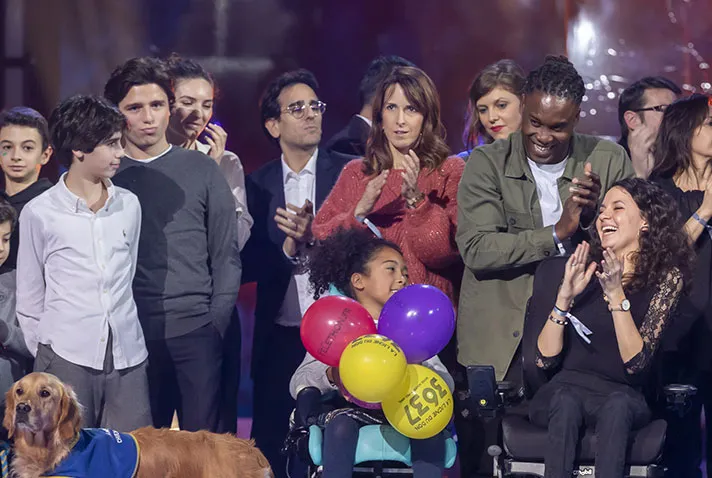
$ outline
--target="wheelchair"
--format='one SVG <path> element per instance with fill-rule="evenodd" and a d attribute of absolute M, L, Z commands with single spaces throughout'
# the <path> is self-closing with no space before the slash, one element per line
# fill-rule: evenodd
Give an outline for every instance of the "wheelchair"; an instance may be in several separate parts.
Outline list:
<path fill-rule="evenodd" d="M 534 364 L 532 345 L 536 343 L 538 331 L 528 327 L 529 307 L 527 307 L 522 340 L 522 355 L 523 387 L 515 391 L 511 383 L 504 382 L 496 383 L 493 366 L 468 366 L 467 371 L 472 408 L 483 416 L 501 416 L 501 440 L 499 444 L 490 446 L 487 451 L 494 461 L 494 477 L 533 476 L 544 477 L 544 457 L 548 446 L 547 429 L 538 427 L 530 423 L 527 415 L 507 412 L 507 408 L 515 397 L 530 399 L 540 387 L 548 381 L 548 375 Z M 663 477 L 665 472 L 661 460 L 667 425 L 664 419 L 655 418 L 649 424 L 631 434 L 631 444 L 627 450 L 625 477 Z M 574 476 L 596 477 L 594 462 L 597 445 L 594 430 L 586 429 L 577 452 Z M 697 390 L 692 385 L 666 385 L 645 396 L 655 400 L 662 390 L 667 409 L 682 414 Z"/>
<path fill-rule="evenodd" d="M 410 439 L 401 434 L 388 424 L 372 424 L 361 426 L 359 433 L 353 471 L 354 475 L 367 475 L 379 477 L 412 475 L 412 468 Z M 315 424 L 307 425 L 301 422 L 296 409 L 290 420 L 290 431 L 283 451 L 304 461 L 308 466 L 308 474 L 309 478 L 315 478 L 321 475 L 323 460 L 323 443 L 324 437 L 321 427 Z M 454 465 L 457 454 L 457 447 L 454 439 L 446 431 L 445 450 L 445 468 L 449 469 Z M 322 395 L 322 403 L 334 399 L 337 392 Z M 306 389 L 299 392 L 304 393 Z"/>

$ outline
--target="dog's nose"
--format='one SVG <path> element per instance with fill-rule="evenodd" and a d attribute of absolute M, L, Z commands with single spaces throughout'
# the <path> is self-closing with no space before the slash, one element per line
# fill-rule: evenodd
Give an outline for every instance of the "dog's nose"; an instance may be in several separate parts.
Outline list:
<path fill-rule="evenodd" d="M 16 412 L 20 413 L 25 414 L 29 413 L 31 410 L 31 406 L 27 403 L 18 403 L 16 407 Z"/>

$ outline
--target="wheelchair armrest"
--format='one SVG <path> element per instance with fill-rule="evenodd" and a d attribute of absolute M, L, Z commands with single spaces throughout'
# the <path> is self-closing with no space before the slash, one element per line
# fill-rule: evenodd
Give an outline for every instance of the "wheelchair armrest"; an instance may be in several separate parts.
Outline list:
<path fill-rule="evenodd" d="M 663 389 L 666 396 L 674 396 L 689 397 L 695 395 L 697 392 L 697 387 L 689 384 L 667 384 Z"/>
<path fill-rule="evenodd" d="M 484 418 L 490 418 L 495 416 L 501 411 L 503 407 L 516 403 L 519 398 L 519 388 L 516 383 L 508 381 L 496 382 L 495 376 L 494 367 L 488 365 L 482 366 L 467 366 L 467 375 L 470 404 L 471 408 L 480 416 Z"/>
<path fill-rule="evenodd" d="M 662 388 L 666 398 L 666 408 L 683 416 L 689 408 L 691 399 L 697 392 L 697 387 L 687 384 L 668 384 Z"/>
<path fill-rule="evenodd" d="M 294 413 L 294 422 L 296 426 L 307 427 L 315 423 L 317 418 L 323 411 L 323 405 L 338 397 L 338 392 L 332 391 L 322 394 L 318 388 L 314 387 L 305 387 L 298 392 L 296 399 L 296 405 Z"/>
<path fill-rule="evenodd" d="M 516 385 L 514 382 L 508 381 L 499 381 L 501 382 L 497 382 L 497 391 L 500 392 L 506 393 L 515 389 Z"/>

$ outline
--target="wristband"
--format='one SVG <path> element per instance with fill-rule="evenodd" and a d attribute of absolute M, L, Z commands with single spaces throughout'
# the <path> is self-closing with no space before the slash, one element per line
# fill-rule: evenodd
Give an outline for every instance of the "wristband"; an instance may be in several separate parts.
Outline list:
<path fill-rule="evenodd" d="M 563 255 L 562 256 L 566 254 L 566 250 L 562 242 L 558 237 L 555 230 L 555 225 L 552 225 L 552 233 L 555 244 L 559 252 L 559 255 Z"/>
<path fill-rule="evenodd" d="M 570 322 L 576 332 L 586 343 L 590 344 L 591 340 L 588 336 L 594 333 L 576 317 L 570 313 L 570 311 L 565 312 L 558 308 L 559 307 L 554 306 L 553 311 L 568 320 L 566 321 L 557 320 L 551 313 L 549 316 L 549 320 L 560 325 L 566 325 Z"/>
<path fill-rule="evenodd" d="M 362 216 L 355 215 L 354 217 L 358 222 L 367 226 L 375 236 L 381 239 L 383 238 L 382 234 L 378 228 L 367 218 Z"/>
<path fill-rule="evenodd" d="M 702 218 L 695 212 L 694 214 L 693 212 L 692 218 L 696 220 L 699 223 L 706 228 L 710 228 L 711 227 L 708 222 Z"/>
<path fill-rule="evenodd" d="M 567 317 L 567 316 L 569 313 L 569 311 L 564 311 L 561 309 L 560 309 L 555 305 L 553 309 L 559 316 L 563 317 Z"/>

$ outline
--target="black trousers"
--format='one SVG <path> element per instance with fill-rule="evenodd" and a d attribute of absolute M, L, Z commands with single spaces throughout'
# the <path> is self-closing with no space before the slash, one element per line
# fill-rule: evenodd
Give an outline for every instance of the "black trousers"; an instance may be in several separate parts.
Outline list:
<path fill-rule="evenodd" d="M 252 437 L 271 465 L 275 478 L 286 478 L 287 458 L 280 452 L 289 431 L 289 418 L 296 404 L 289 391 L 289 383 L 292 376 L 305 357 L 306 351 L 301 341 L 299 327 L 286 327 L 275 324 L 266 344 L 260 344 L 258 349 L 253 350 L 253 414 Z M 290 471 L 291 477 L 302 476 L 301 470 Z"/>
<path fill-rule="evenodd" d="M 603 391 L 595 391 L 586 386 L 560 380 L 556 377 L 541 388 L 533 398 L 530 404 L 530 421 L 537 426 L 548 428 L 548 444 L 545 460 L 545 478 L 558 478 L 572 476 L 577 448 L 584 427 L 594 428 L 597 436 L 597 446 L 595 463 L 597 476 L 609 478 L 623 478 L 624 474 L 625 460 L 631 431 L 642 427 L 650 421 L 651 413 L 643 396 L 632 388 L 623 385 Z"/>
<path fill-rule="evenodd" d="M 191 431 L 204 430 L 217 431 L 220 406 L 220 390 L 222 369 L 223 341 L 216 327 L 211 323 L 182 336 L 163 340 L 147 340 L 149 356 L 148 376 L 152 415 L 155 427 L 170 427 L 174 411 L 176 411 L 181 429 Z"/>
<path fill-rule="evenodd" d="M 221 402 L 218 431 L 221 433 L 226 433 L 237 434 L 238 405 L 238 400 L 240 384 L 241 364 L 241 325 L 237 309 L 238 308 L 234 308 L 229 325 L 223 338 L 223 352 L 221 386 Z"/>

